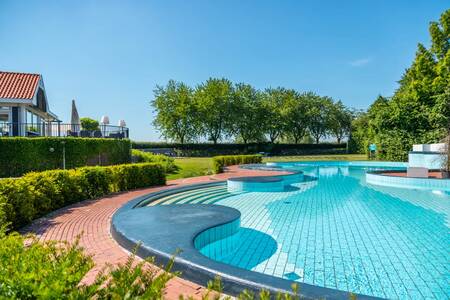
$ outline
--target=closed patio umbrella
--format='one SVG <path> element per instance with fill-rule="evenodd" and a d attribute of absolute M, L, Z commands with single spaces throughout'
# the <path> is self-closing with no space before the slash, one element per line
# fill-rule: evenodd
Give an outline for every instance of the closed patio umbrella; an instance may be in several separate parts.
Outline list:
<path fill-rule="evenodd" d="M 71 131 L 73 132 L 77 132 L 80 130 L 81 124 L 78 112 L 76 107 L 75 100 L 72 100 L 72 104 L 71 119 Z"/>

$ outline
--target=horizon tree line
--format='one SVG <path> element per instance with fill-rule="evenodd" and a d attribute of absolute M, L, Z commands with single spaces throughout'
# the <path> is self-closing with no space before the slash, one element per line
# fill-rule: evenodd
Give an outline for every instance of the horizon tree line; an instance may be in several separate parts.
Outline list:
<path fill-rule="evenodd" d="M 354 111 L 346 106 L 340 101 L 334 101 L 331 97 L 318 95 L 313 92 L 302 92 L 281 87 L 259 90 L 246 83 L 239 83 L 233 84 L 230 80 L 223 78 L 211 78 L 193 88 L 182 82 L 171 80 L 164 86 L 157 85 L 154 91 L 154 99 L 150 102 L 156 114 L 153 124 L 166 139 L 183 144 L 189 142 L 197 142 L 205 139 L 215 144 L 226 139 L 246 144 L 252 142 L 285 142 L 296 143 L 313 141 L 318 144 L 324 138 L 334 137 L 338 143 L 349 137 Z"/>

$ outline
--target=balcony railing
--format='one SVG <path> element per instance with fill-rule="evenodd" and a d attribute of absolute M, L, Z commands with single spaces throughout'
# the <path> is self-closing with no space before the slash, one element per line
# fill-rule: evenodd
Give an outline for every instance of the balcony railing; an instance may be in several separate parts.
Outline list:
<path fill-rule="evenodd" d="M 27 137 L 83 137 L 87 138 L 91 137 L 98 138 L 129 138 L 129 129 L 125 127 L 109 125 L 99 125 L 97 129 L 93 130 L 85 130 L 78 124 L 71 124 L 56 122 L 43 122 L 39 123 L 0 123 L 0 137 L 26 136 Z"/>

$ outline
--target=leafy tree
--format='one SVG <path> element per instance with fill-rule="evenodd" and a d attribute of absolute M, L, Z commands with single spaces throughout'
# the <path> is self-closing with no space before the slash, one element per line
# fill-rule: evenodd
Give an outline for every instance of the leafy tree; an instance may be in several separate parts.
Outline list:
<path fill-rule="evenodd" d="M 222 78 L 223 79 L 210 78 L 205 83 L 198 86 L 195 92 L 195 101 L 199 110 L 198 119 L 202 133 L 206 135 L 209 140 L 213 141 L 214 144 L 223 137 L 229 135 L 231 130 L 231 104 L 233 96 L 233 85 L 229 80 Z"/>
<path fill-rule="evenodd" d="M 432 45 L 429 49 L 419 43 L 414 61 L 404 74 L 399 82 L 399 87 L 391 99 L 378 99 L 369 110 L 368 137 L 382 146 L 379 153 L 381 159 L 406 159 L 407 153 L 411 148 L 413 143 L 424 143 L 437 142 L 443 139 L 446 134 L 449 122 L 450 84 L 450 9 L 442 14 L 439 22 L 432 22 L 429 27 Z"/>
<path fill-rule="evenodd" d="M 268 137 L 271 143 L 275 143 L 280 137 L 286 129 L 286 123 L 287 105 L 289 97 L 292 93 L 285 89 L 280 87 L 276 88 L 270 88 L 265 90 L 262 94 L 262 108 L 263 108 L 265 117 L 262 124 L 264 124 L 264 130 Z"/>
<path fill-rule="evenodd" d="M 197 110 L 193 96 L 193 91 L 190 87 L 183 83 L 170 80 L 166 86 L 157 86 L 153 93 L 155 97 L 151 104 L 156 112 L 156 117 L 153 123 L 156 128 L 161 131 L 162 135 L 166 138 L 174 140 L 182 144 L 196 137 L 198 133 L 198 123 Z"/>
<path fill-rule="evenodd" d="M 248 141 L 260 141 L 262 138 L 262 133 L 261 126 L 265 118 L 261 102 L 261 93 L 259 92 L 251 86 L 247 84 L 240 83 L 235 86 L 234 91 L 232 105 L 231 103 L 232 129 L 233 133 L 237 135 L 246 145 Z"/>
<path fill-rule="evenodd" d="M 353 112 L 353 117 L 349 134 L 348 145 L 348 151 L 351 153 L 367 153 L 369 143 L 368 142 L 367 130 L 369 121 L 368 113 L 359 111 Z"/>
<path fill-rule="evenodd" d="M 341 101 L 331 104 L 329 114 L 330 120 L 329 126 L 330 132 L 337 138 L 337 143 L 341 143 L 342 139 L 349 134 L 351 128 L 352 120 L 353 116 L 350 110 L 345 107 Z"/>
<path fill-rule="evenodd" d="M 309 104 L 309 97 L 310 93 L 302 94 L 297 93 L 293 90 L 285 90 L 284 94 L 285 100 L 285 120 L 286 124 L 284 134 L 291 137 L 296 144 L 300 142 L 307 132 L 308 126 L 310 121 L 308 112 Z"/>
<path fill-rule="evenodd" d="M 92 131 L 99 130 L 99 123 L 98 121 L 88 117 L 82 117 L 84 118 L 80 118 L 80 121 L 82 129 L 85 130 Z"/>
<path fill-rule="evenodd" d="M 308 120 L 308 127 L 309 131 L 315 140 L 316 145 L 320 142 L 320 139 L 326 136 L 330 129 L 330 119 L 331 109 L 333 105 L 332 99 L 328 97 L 321 97 L 312 93 L 308 93 L 307 96 L 309 105 L 307 110 Z"/>

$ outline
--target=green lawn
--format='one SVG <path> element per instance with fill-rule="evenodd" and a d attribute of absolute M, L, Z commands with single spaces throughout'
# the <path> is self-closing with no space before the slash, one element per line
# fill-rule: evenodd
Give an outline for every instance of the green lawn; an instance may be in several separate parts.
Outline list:
<path fill-rule="evenodd" d="M 167 175 L 167 179 L 169 180 L 199 176 L 210 174 L 212 174 L 212 157 L 191 157 L 189 158 L 176 158 L 175 163 L 179 169 L 177 173 Z M 294 156 L 276 156 L 272 157 L 264 158 L 263 162 L 284 161 L 292 161 L 315 160 L 365 160 L 367 159 L 366 155 L 352 154 L 346 154 L 342 155 L 316 155 Z"/>
<path fill-rule="evenodd" d="M 179 169 L 177 173 L 173 174 L 169 174 L 167 177 L 168 180 L 173 180 L 173 179 L 193 177 L 205 175 L 212 174 L 212 157 L 187 157 L 185 158 L 176 158 L 175 163 Z"/>

